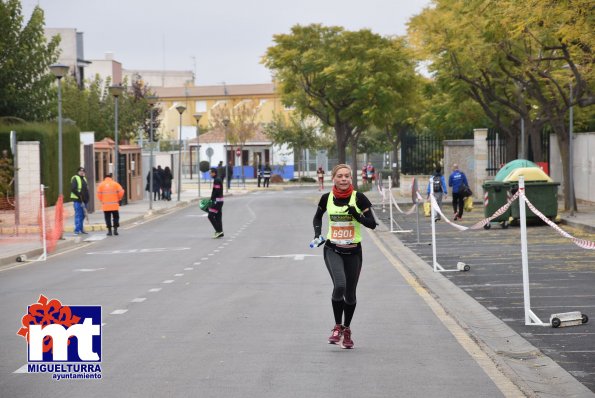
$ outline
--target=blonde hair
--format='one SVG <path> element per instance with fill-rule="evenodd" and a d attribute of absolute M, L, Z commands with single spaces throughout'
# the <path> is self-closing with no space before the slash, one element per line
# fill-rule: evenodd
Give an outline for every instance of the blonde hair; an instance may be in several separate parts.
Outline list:
<path fill-rule="evenodd" d="M 346 164 L 339 164 L 335 166 L 334 166 L 331 173 L 333 180 L 335 176 L 339 169 L 346 168 L 348 169 L 351 175 L 353 175 L 352 170 L 350 166 Z"/>

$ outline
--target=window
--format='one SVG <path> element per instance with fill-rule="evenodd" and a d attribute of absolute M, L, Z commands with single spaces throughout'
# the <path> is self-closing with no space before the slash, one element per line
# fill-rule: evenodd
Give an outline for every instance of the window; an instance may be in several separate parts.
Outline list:
<path fill-rule="evenodd" d="M 198 113 L 203 113 L 207 112 L 207 101 L 206 101 L 200 100 L 202 101 L 195 101 L 195 112 Z"/>

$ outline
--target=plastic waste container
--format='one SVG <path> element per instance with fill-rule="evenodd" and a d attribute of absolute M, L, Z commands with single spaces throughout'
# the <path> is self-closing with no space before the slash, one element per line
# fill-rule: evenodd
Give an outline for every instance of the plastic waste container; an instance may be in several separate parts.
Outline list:
<path fill-rule="evenodd" d="M 530 168 L 519 168 L 510 173 L 506 178 L 507 181 L 510 185 L 510 190 L 511 194 L 515 194 L 518 189 L 518 177 L 522 175 L 525 180 L 525 195 L 529 202 L 546 217 L 553 220 L 557 217 L 558 205 L 557 194 L 560 183 L 555 182 L 540 169 Z M 511 215 L 513 219 L 520 219 L 520 208 L 518 200 L 511 205 Z M 534 220 L 539 218 L 526 206 L 526 216 L 528 220 Z"/>
<path fill-rule="evenodd" d="M 491 180 L 489 181 L 485 181 L 482 186 L 484 193 L 484 214 L 485 218 L 492 216 L 495 212 L 508 202 L 510 184 L 506 182 Z M 496 222 L 500 223 L 501 227 L 505 229 L 508 228 L 511 211 L 510 206 L 505 212 L 492 220 L 491 222 Z M 484 226 L 485 229 L 491 229 L 491 223 L 489 223 Z"/>
<path fill-rule="evenodd" d="M 506 177 L 514 170 L 520 168 L 533 168 L 531 167 L 540 168 L 537 164 L 531 161 L 524 159 L 515 159 L 517 160 L 510 161 L 499 170 L 494 178 L 495 181 L 505 181 Z"/>

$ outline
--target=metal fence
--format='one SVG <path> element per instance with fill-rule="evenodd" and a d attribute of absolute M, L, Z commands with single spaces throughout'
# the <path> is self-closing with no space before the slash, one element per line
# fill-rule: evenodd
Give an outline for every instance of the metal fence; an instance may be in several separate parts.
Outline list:
<path fill-rule="evenodd" d="M 506 141 L 504 136 L 500 134 L 496 129 L 488 129 L 488 133 L 486 138 L 488 151 L 488 165 L 486 169 L 488 176 L 492 176 L 496 175 L 499 169 L 507 162 L 506 149 Z"/>
<path fill-rule="evenodd" d="M 408 134 L 403 139 L 401 145 L 401 170 L 402 174 L 412 175 L 423 174 L 431 174 L 435 168 L 440 163 L 444 156 L 444 148 L 442 144 L 442 140 L 427 136 L 419 136 L 412 134 Z"/>

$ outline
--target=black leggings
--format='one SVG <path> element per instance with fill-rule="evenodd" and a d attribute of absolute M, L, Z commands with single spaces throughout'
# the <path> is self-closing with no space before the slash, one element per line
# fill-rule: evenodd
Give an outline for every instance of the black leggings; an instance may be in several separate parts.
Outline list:
<path fill-rule="evenodd" d="M 341 324 L 343 312 L 345 312 L 345 320 L 344 325 L 349 327 L 357 301 L 356 296 L 356 290 L 362 266 L 362 256 L 361 251 L 355 254 L 347 255 L 338 254 L 331 248 L 325 246 L 323 252 L 325 263 L 333 282 L 332 302 L 335 320 L 335 324 Z"/>

